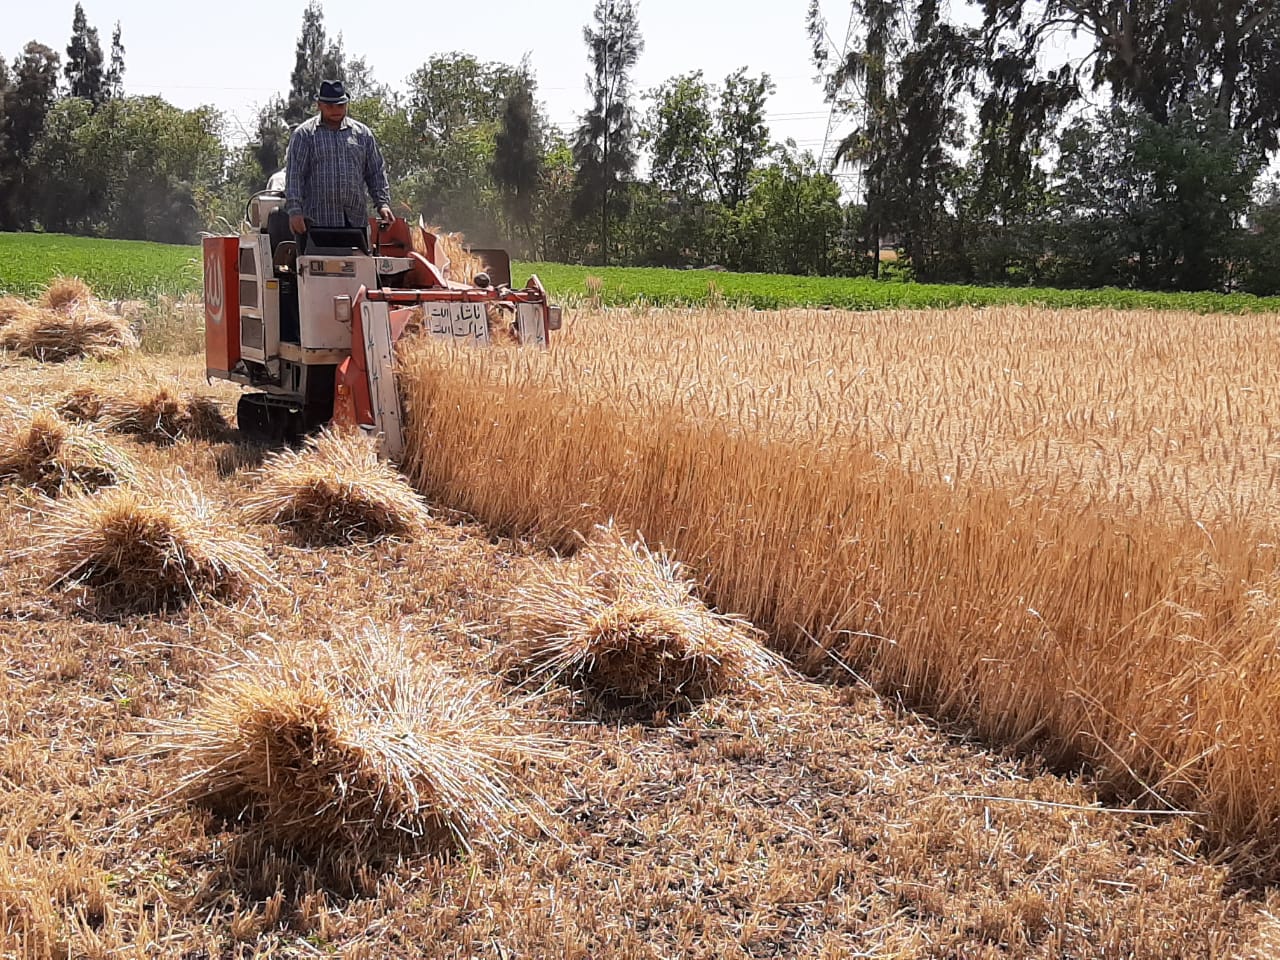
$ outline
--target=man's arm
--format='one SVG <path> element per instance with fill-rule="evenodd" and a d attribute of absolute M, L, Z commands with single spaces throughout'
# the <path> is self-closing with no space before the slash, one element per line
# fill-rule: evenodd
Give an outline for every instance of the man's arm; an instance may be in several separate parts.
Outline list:
<path fill-rule="evenodd" d="M 382 217 L 384 210 L 390 214 L 390 203 L 389 182 L 384 160 L 376 140 L 371 131 L 368 133 L 369 147 L 366 152 L 365 171 L 365 182 L 375 207 Z"/>
<path fill-rule="evenodd" d="M 310 181 L 312 143 L 309 137 L 301 135 L 301 128 L 296 128 L 291 136 L 286 153 L 286 199 L 285 208 L 291 219 L 291 224 L 295 233 L 302 233 L 306 230 L 298 230 L 295 220 L 300 220 L 303 214 L 304 184 Z"/>

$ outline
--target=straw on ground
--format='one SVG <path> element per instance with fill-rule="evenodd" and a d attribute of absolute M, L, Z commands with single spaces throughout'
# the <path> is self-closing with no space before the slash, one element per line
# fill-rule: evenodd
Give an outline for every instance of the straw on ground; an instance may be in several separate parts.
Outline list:
<path fill-rule="evenodd" d="M 211 397 L 191 393 L 175 383 L 133 380 L 117 384 L 112 391 L 95 399 L 82 392 L 75 392 L 64 399 L 64 407 L 86 415 L 92 412 L 114 431 L 131 435 L 150 443 L 169 444 L 183 439 L 216 440 L 225 438 L 231 429 L 217 402 Z"/>
<path fill-rule="evenodd" d="M 93 298 L 92 290 L 86 282 L 79 277 L 69 276 L 55 276 L 38 299 L 38 306 L 46 310 L 70 313 L 78 306 L 88 305 Z"/>
<path fill-rule="evenodd" d="M 102 358 L 111 356 L 124 349 L 137 346 L 137 340 L 127 320 L 92 302 L 72 301 L 59 311 L 38 309 L 14 317 L 0 328 L 0 347 L 20 355 L 46 362 L 61 362 L 81 357 Z"/>

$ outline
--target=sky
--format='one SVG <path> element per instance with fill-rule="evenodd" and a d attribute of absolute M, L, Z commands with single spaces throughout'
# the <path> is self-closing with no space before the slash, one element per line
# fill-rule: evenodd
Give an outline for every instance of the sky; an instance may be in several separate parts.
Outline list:
<path fill-rule="evenodd" d="M 160 96 L 183 109 L 208 103 L 225 113 L 230 140 L 244 140 L 259 106 L 288 87 L 305 0 L 223 0 L 208 4 L 161 2 L 154 0 L 82 0 L 88 23 L 97 29 L 106 54 L 115 22 L 121 23 L 127 94 Z M 594 0 L 487 0 L 471 15 L 469 5 L 346 3 L 322 0 L 328 35 L 342 34 L 347 54 L 367 57 L 376 79 L 402 90 L 406 78 L 432 55 L 458 50 L 486 59 L 516 64 L 527 52 L 534 67 L 541 99 L 552 122 L 568 130 L 586 107 L 587 52 L 581 35 L 594 7 Z M 768 72 L 778 88 L 768 105 L 768 120 L 773 140 L 794 139 L 799 147 L 819 154 L 827 134 L 829 112 L 810 60 L 810 44 L 805 28 L 807 0 L 748 2 L 729 0 L 639 0 L 639 20 L 646 46 L 632 78 L 635 91 L 646 91 L 673 75 L 699 69 L 713 82 L 746 65 L 751 73 Z M 37 39 L 65 55 L 74 12 L 75 0 L 0 0 L 0 53 L 11 62 L 28 40 Z M 824 7 L 842 42 L 848 4 L 826 0 Z"/>

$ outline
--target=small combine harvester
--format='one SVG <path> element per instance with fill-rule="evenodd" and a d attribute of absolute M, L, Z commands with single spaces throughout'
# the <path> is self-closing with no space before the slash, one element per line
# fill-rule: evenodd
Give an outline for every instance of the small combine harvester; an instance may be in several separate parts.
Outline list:
<path fill-rule="evenodd" d="M 239 398 L 236 423 L 243 435 L 274 445 L 292 440 L 326 423 L 355 425 L 379 437 L 385 457 L 398 462 L 404 451 L 403 416 L 395 369 L 395 347 L 402 338 L 421 334 L 485 345 L 498 338 L 546 348 L 551 332 L 560 328 L 561 309 L 551 305 L 536 275 L 521 289 L 511 289 L 510 258 L 501 250 L 472 250 L 488 269 L 466 284 L 449 280 L 447 259 L 436 237 L 422 229 L 416 251 L 410 226 L 401 218 L 385 225 L 372 218 L 368 229 L 312 229 L 300 240 L 291 233 L 282 195 L 264 191 L 248 202 L 245 216 L 250 231 L 240 235 L 206 237 L 203 242 L 206 374 L 254 388 Z"/>

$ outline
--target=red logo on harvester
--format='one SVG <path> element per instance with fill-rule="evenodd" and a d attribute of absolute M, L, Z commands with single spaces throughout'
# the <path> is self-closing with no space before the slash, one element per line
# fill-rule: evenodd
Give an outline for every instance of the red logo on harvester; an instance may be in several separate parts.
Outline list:
<path fill-rule="evenodd" d="M 221 325 L 224 320 L 224 305 L 225 295 L 221 249 L 216 247 L 207 252 L 205 258 L 204 283 L 204 297 L 209 320 L 213 325 Z"/>

